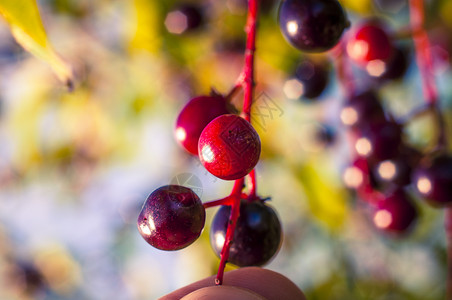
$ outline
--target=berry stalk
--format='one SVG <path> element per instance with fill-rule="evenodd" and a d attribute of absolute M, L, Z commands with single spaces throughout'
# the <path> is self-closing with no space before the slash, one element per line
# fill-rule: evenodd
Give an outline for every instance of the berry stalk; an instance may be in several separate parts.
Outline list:
<path fill-rule="evenodd" d="M 416 62 L 420 72 L 423 91 L 425 102 L 433 108 L 438 125 L 438 131 L 437 144 L 438 148 L 444 148 L 446 144 L 445 124 L 444 119 L 438 107 L 438 93 L 433 70 L 433 66 L 430 43 L 426 30 L 424 29 L 425 15 L 424 0 L 409 0 L 410 14 L 410 24 L 413 35 L 412 36 L 415 48 L 416 58 Z"/>
<path fill-rule="evenodd" d="M 250 121 L 251 106 L 252 104 L 254 88 L 254 56 L 255 52 L 256 28 L 258 9 L 258 0 L 249 0 L 248 13 L 246 28 L 247 37 L 245 55 L 245 65 L 243 71 L 244 98 L 243 107 L 243 112 L 244 118 L 248 121 Z"/>
<path fill-rule="evenodd" d="M 232 199 L 231 212 L 229 219 L 229 224 L 227 228 L 226 236 L 224 244 L 221 253 L 221 257 L 218 272 L 215 281 L 216 286 L 222 284 L 225 266 L 229 256 L 229 252 L 230 248 L 233 238 L 238 217 L 239 217 L 241 196 L 242 190 L 244 186 L 244 177 L 235 181 L 233 189 L 231 193 L 230 198 Z"/>
<path fill-rule="evenodd" d="M 445 125 L 444 118 L 439 108 L 438 101 L 438 92 L 434 77 L 432 58 L 429 39 L 426 30 L 424 29 L 425 13 L 424 2 L 421 0 L 409 0 L 410 14 L 410 22 L 416 54 L 416 61 L 420 71 L 424 97 L 425 102 L 432 107 L 437 123 L 438 128 L 437 145 L 437 149 L 444 149 L 447 144 L 445 130 Z M 447 251 L 448 263 L 446 287 L 446 299 L 452 299 L 452 208 L 446 208 L 445 215 L 445 228 L 447 243 Z"/>
<path fill-rule="evenodd" d="M 255 51 L 256 29 L 258 10 L 258 0 L 248 0 L 248 13 L 245 31 L 246 31 L 247 37 L 245 55 L 245 63 L 244 68 L 237 82 L 242 83 L 244 91 L 243 111 L 242 115 L 247 122 L 251 122 L 251 108 L 254 90 L 254 57 Z M 238 217 L 239 217 L 240 209 L 241 193 L 244 186 L 244 177 L 235 181 L 231 195 L 232 199 L 231 212 L 224 245 L 221 254 L 219 269 L 215 281 L 216 285 L 221 285 L 223 280 L 224 269 L 229 256 L 229 251 L 232 241 Z M 254 169 L 252 172 L 251 179 L 252 183 L 251 194 L 255 196 L 255 189 L 256 185 Z"/>
<path fill-rule="evenodd" d="M 331 52 L 335 65 L 336 75 L 348 99 L 356 93 L 356 89 L 353 72 L 349 58 L 346 54 L 345 42 L 341 40 L 335 50 Z M 357 186 L 357 192 L 360 198 L 370 204 L 374 204 L 384 198 L 384 196 L 373 188 L 370 182 L 370 171 L 368 161 L 365 159 L 359 159 L 359 167 L 362 173 L 362 182 L 358 188 Z M 356 129 L 349 129 L 348 136 L 350 146 L 351 145 L 355 145 L 359 135 Z"/>

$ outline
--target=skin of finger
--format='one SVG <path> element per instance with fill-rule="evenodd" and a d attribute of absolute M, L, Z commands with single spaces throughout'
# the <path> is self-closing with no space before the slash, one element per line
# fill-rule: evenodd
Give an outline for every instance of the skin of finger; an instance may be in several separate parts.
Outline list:
<path fill-rule="evenodd" d="M 239 300 L 267 300 L 259 295 L 249 290 L 241 288 L 229 286 L 211 286 L 199 289 L 183 297 L 181 300 L 209 300 L 207 299 L 224 300 L 236 299 Z"/>
<path fill-rule="evenodd" d="M 289 279 L 282 275 L 273 271 L 256 267 L 246 267 L 225 273 L 223 284 L 225 286 L 232 286 L 244 288 L 252 291 L 264 297 L 269 300 L 278 300 L 282 299 L 289 300 L 306 300 L 306 299 L 302 291 L 292 282 Z M 182 288 L 175 291 L 159 299 L 162 300 L 168 300 L 179 299 L 190 293 L 203 287 L 214 286 L 214 282 L 215 276 L 211 276 Z"/>

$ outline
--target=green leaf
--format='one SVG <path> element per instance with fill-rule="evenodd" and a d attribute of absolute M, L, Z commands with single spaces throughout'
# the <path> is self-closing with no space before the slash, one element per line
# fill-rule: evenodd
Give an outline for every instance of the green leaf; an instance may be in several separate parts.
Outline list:
<path fill-rule="evenodd" d="M 42 23 L 37 4 L 35 0 L 0 0 L 0 13 L 5 19 L 9 25 L 12 34 L 18 43 L 26 50 L 35 56 L 47 62 L 52 68 L 58 78 L 70 88 L 73 86 L 73 76 L 71 67 L 58 56 L 49 43 L 44 27 Z"/>

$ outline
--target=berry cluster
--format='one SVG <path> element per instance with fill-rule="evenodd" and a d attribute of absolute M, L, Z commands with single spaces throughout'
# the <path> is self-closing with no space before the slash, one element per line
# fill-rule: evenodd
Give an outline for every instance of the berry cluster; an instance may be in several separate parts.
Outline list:
<path fill-rule="evenodd" d="M 376 91 L 368 89 L 363 92 L 350 94 L 344 104 L 340 113 L 341 122 L 348 127 L 357 161 L 344 172 L 344 180 L 348 186 L 356 189 L 362 198 L 373 206 L 372 220 L 376 227 L 390 233 L 401 234 L 408 232 L 419 216 L 412 199 L 411 187 L 431 204 L 437 207 L 444 207 L 452 202 L 450 186 L 452 182 L 452 171 L 451 156 L 447 154 L 442 139 L 444 127 L 439 128 L 440 136 L 437 149 L 432 153 L 424 155 L 405 141 L 403 124 L 395 119 L 388 110 L 383 107 Z M 396 45 L 381 21 L 367 20 L 353 29 L 344 47 L 350 61 L 360 68 L 364 68 L 369 75 L 380 78 L 380 83 L 402 77 L 407 65 L 406 52 Z M 429 109 L 436 110 L 435 103 L 431 103 Z M 436 117 L 441 119 L 439 112 Z"/>
<path fill-rule="evenodd" d="M 201 96 L 191 99 L 181 111 L 176 121 L 175 136 L 180 145 L 191 154 L 197 156 L 204 167 L 213 175 L 224 180 L 236 180 L 230 196 L 202 204 L 196 193 L 188 188 L 177 185 L 164 186 L 152 192 L 144 204 L 137 223 L 140 233 L 147 242 L 157 248 L 164 250 L 177 250 L 188 246 L 198 238 L 204 226 L 206 208 L 221 205 L 214 218 L 210 234 L 212 247 L 221 260 L 216 282 L 221 285 L 224 268 L 227 261 L 239 266 L 260 266 L 267 263 L 277 252 L 281 244 L 282 232 L 281 224 L 275 211 L 262 198 L 257 195 L 255 167 L 259 160 L 261 149 L 260 138 L 250 122 L 250 113 L 254 87 L 254 58 L 258 1 L 250 0 L 248 4 L 247 37 L 245 56 L 245 65 L 236 84 L 227 96 L 214 93 L 209 96 Z M 294 1 L 290 0 L 281 2 L 279 22 L 283 33 L 290 43 L 302 50 L 316 52 L 328 50 L 337 44 L 344 30 L 349 24 L 339 3 L 335 0 L 309 1 Z M 297 67 L 296 77 L 306 85 L 305 97 L 316 98 L 328 83 L 328 73 L 323 67 L 307 62 Z M 231 100 L 238 90 L 243 88 L 244 95 L 242 115 L 237 115 L 237 109 L 231 104 Z M 187 30 L 192 28 L 190 19 L 196 15 L 186 8 L 177 10 L 185 16 Z M 243 192 L 245 179 L 248 175 L 250 181 L 248 192 Z"/>
<path fill-rule="evenodd" d="M 338 115 L 342 123 L 347 129 L 351 147 L 355 157 L 353 162 L 345 170 L 343 174 L 344 183 L 350 188 L 355 189 L 360 197 L 372 207 L 372 221 L 377 228 L 393 234 L 403 234 L 409 232 L 418 217 L 418 211 L 414 203 L 412 190 L 435 207 L 445 207 L 450 205 L 452 192 L 452 156 L 446 152 L 442 117 L 436 106 L 436 101 L 431 101 L 421 111 L 432 111 L 439 122 L 439 130 L 438 147 L 432 152 L 424 155 L 417 149 L 407 143 L 404 134 L 404 122 L 397 120 L 382 104 L 377 88 L 387 82 L 402 79 L 408 64 L 408 51 L 394 40 L 384 22 L 373 19 L 362 21 L 351 28 L 346 37 L 337 47 L 336 66 L 338 76 L 346 91 L 347 96 Z M 327 73 L 325 65 L 305 58 L 296 71 L 295 79 L 303 88 L 302 98 L 314 101 L 323 91 L 327 83 Z M 297 8 L 303 7 L 302 13 L 311 9 L 309 1 L 293 1 L 284 1 L 280 11 L 280 24 L 284 24 L 282 30 L 286 37 L 295 47 L 308 51 L 305 44 L 296 43 L 291 39 L 295 36 L 286 30 L 292 26 L 292 15 L 297 13 Z M 370 85 L 363 87 L 355 86 L 354 73 L 364 72 Z"/>
<path fill-rule="evenodd" d="M 403 78 L 408 62 L 409 53 L 406 48 L 399 45 L 381 20 L 366 20 L 351 27 L 346 37 L 342 38 L 344 31 L 351 26 L 339 2 L 335 0 L 283 0 L 279 8 L 278 21 L 282 34 L 291 45 L 305 53 L 330 51 L 331 56 L 335 58 L 337 77 L 341 82 L 347 95 L 338 116 L 346 129 L 354 155 L 354 160 L 342 175 L 346 186 L 356 190 L 359 196 L 372 207 L 372 221 L 377 228 L 393 234 L 407 234 L 418 217 L 418 211 L 414 203 L 412 189 L 434 206 L 441 207 L 449 206 L 452 201 L 452 156 L 445 151 L 444 121 L 438 108 L 429 63 L 428 52 L 422 50 L 428 42 L 420 24 L 412 24 L 413 32 L 421 42 L 415 42 L 415 48 L 428 98 L 425 110 L 432 112 L 438 121 L 438 148 L 425 155 L 407 142 L 404 136 L 404 122 L 397 120 L 381 102 L 377 88 L 387 82 Z M 259 266 L 269 262 L 279 249 L 282 238 L 281 224 L 275 211 L 257 194 L 255 169 L 261 153 L 261 140 L 249 120 L 254 87 L 254 59 L 258 0 L 249 0 L 246 33 L 245 65 L 236 84 L 226 96 L 216 93 L 192 98 L 180 112 L 175 125 L 175 138 L 188 153 L 198 157 L 202 165 L 213 175 L 224 180 L 236 180 L 231 194 L 225 198 L 204 203 L 188 188 L 176 185 L 165 186 L 153 191 L 144 204 L 138 220 L 138 229 L 145 240 L 154 247 L 165 250 L 177 250 L 188 246 L 198 238 L 205 224 L 205 208 L 221 205 L 211 225 L 210 239 L 212 247 L 221 260 L 216 282 L 221 284 L 226 261 L 239 266 Z M 314 102 L 322 93 L 329 82 L 329 64 L 304 56 L 304 60 L 295 68 L 293 80 L 301 87 L 302 92 L 294 96 Z M 353 77 L 355 69 L 366 75 L 372 87 L 358 87 Z M 230 101 L 241 88 L 244 93 L 243 108 L 240 115 Z M 317 136 L 328 144 L 335 139 L 330 130 L 326 129 Z M 196 14 L 184 9 L 187 20 Z M 250 183 L 244 193 L 246 176 Z M 195 28 L 191 20 L 187 29 Z"/>

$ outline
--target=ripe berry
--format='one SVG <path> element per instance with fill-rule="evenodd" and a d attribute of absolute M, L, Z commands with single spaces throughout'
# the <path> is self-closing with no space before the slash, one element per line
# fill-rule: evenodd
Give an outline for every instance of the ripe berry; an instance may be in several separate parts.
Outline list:
<path fill-rule="evenodd" d="M 400 189 L 393 192 L 384 199 L 378 203 L 373 215 L 373 221 L 376 227 L 390 233 L 402 234 L 408 232 L 411 227 L 417 219 L 418 213 L 416 208 L 407 194 L 401 189 Z"/>
<path fill-rule="evenodd" d="M 448 154 L 442 154 L 438 156 L 418 167 L 415 171 L 413 177 L 413 183 L 417 192 L 428 200 L 431 205 L 439 207 L 451 205 L 452 201 L 452 156 Z"/>
<path fill-rule="evenodd" d="M 411 183 L 411 178 L 414 166 L 418 164 L 421 154 L 414 149 L 405 146 L 400 148 L 399 154 L 395 158 L 379 162 L 374 166 L 373 171 L 380 184 L 387 186 L 388 184 L 394 186 L 398 187 L 402 187 L 407 185 Z"/>
<path fill-rule="evenodd" d="M 305 60 L 301 63 L 300 63 L 296 69 L 295 74 L 296 79 L 301 83 L 303 92 L 301 96 L 304 98 L 313 99 L 318 97 L 324 90 L 327 85 L 328 81 L 328 71 L 326 65 L 316 62 L 309 60 Z"/>
<path fill-rule="evenodd" d="M 240 267 L 247 266 L 260 266 L 265 264 L 275 255 L 279 248 L 281 243 L 281 233 L 282 235 L 281 225 L 275 212 L 272 208 L 261 201 L 250 202 L 241 200 L 240 213 L 236 226 L 230 250 L 228 261 Z M 213 219 L 210 234 L 210 242 L 215 252 L 219 257 L 224 244 L 229 220 L 231 208 L 230 206 L 222 206 L 218 211 Z"/>
<path fill-rule="evenodd" d="M 177 34 L 181 34 L 187 32 L 192 31 L 198 28 L 203 24 L 204 18 L 203 14 L 201 10 L 198 6 L 191 4 L 186 3 L 179 6 L 175 8 L 167 14 L 165 21 L 165 25 L 167 29 L 170 33 Z"/>
<path fill-rule="evenodd" d="M 255 166 L 259 159 L 261 148 L 260 138 L 255 130 L 248 121 L 239 116 L 231 114 L 227 114 L 218 117 L 209 123 L 203 130 L 199 139 L 198 148 L 199 155 L 201 162 L 210 173 L 219 178 L 226 180 L 233 180 L 241 178 L 249 173 Z"/>
<path fill-rule="evenodd" d="M 175 129 L 175 136 L 177 141 L 191 154 L 198 155 L 198 141 L 202 131 L 209 122 L 221 115 L 230 113 L 228 107 L 227 101 L 222 96 L 200 96 L 190 100 L 181 111 L 177 119 Z"/>
<path fill-rule="evenodd" d="M 351 58 L 356 62 L 361 65 L 367 66 L 368 63 L 372 61 L 380 61 L 385 62 L 392 56 L 393 47 L 389 37 L 382 25 L 376 22 L 369 21 L 359 25 L 354 34 L 348 41 L 346 49 L 349 56 Z"/>
<path fill-rule="evenodd" d="M 281 2 L 278 14 L 279 16 L 279 26 L 286 40 L 296 48 L 303 51 L 312 52 L 322 52 L 330 49 L 337 44 L 344 30 L 349 24 L 344 11 L 338 1 L 334 0 L 286 0 Z"/>
<path fill-rule="evenodd" d="M 399 47 L 394 47 L 393 54 L 391 58 L 388 62 L 384 64 L 384 69 L 381 74 L 377 75 L 378 79 L 385 80 L 394 80 L 401 79 L 405 73 L 408 67 L 408 54 L 406 49 Z"/>
<path fill-rule="evenodd" d="M 360 156 L 365 157 L 372 162 L 379 162 L 397 157 L 402 141 L 402 135 L 401 126 L 394 122 L 385 121 L 385 122 L 372 123 L 363 128 L 361 137 L 356 140 L 355 145 L 355 150 Z"/>
<path fill-rule="evenodd" d="M 191 189 L 177 185 L 167 185 L 159 188 L 151 193 L 143 205 L 143 206 L 137 221 L 138 230 L 142 236 L 148 243 L 156 248 L 163 250 L 179 250 L 193 243 L 199 236 L 204 226 L 205 220 L 205 210 L 199 198 Z"/>
<path fill-rule="evenodd" d="M 384 110 L 377 95 L 373 91 L 370 90 L 357 94 L 351 97 L 345 102 L 343 107 L 340 113 L 340 119 L 344 125 L 353 126 L 361 126 L 370 122 L 383 121 L 385 120 Z"/>

